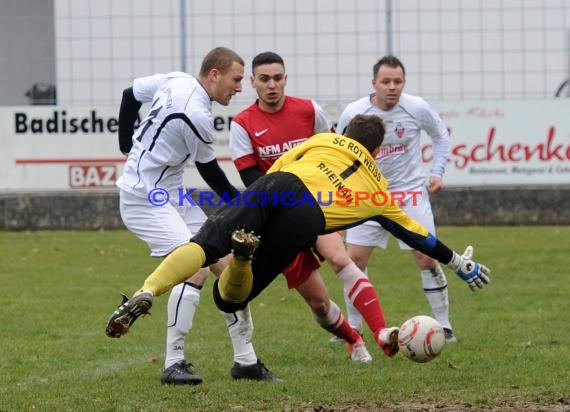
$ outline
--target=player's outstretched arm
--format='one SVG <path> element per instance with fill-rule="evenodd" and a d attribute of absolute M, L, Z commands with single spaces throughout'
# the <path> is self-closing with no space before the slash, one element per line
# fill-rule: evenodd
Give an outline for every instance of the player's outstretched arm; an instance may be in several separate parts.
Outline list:
<path fill-rule="evenodd" d="M 451 267 L 468 285 L 472 291 L 483 288 L 484 284 L 489 283 L 490 269 L 483 265 L 472 260 L 473 252 L 473 246 L 468 246 L 462 256 L 451 249 L 432 234 L 428 233 L 426 229 L 417 222 L 411 219 L 398 208 L 394 208 L 393 218 L 388 218 L 384 216 L 378 216 L 373 219 L 378 222 L 387 230 L 397 237 L 405 242 L 411 247 Z"/>

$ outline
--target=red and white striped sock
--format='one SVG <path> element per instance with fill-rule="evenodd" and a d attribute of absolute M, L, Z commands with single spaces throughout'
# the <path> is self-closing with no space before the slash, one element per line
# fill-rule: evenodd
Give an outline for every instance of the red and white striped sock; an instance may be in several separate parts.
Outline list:
<path fill-rule="evenodd" d="M 348 291 L 348 297 L 354 306 L 360 313 L 371 331 L 376 335 L 377 332 L 386 326 L 386 324 L 380 300 L 373 286 L 358 267 L 352 262 L 340 271 L 337 275 L 343 280 L 345 289 Z"/>
<path fill-rule="evenodd" d="M 352 328 L 344 316 L 336 303 L 331 300 L 329 310 L 325 317 L 315 316 L 315 318 L 321 327 L 331 333 L 350 344 L 358 342 L 361 338 L 357 331 Z"/>

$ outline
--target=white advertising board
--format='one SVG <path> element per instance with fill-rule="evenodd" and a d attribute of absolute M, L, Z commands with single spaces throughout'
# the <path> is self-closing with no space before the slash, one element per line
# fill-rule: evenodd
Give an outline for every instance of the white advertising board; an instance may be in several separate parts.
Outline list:
<path fill-rule="evenodd" d="M 115 189 L 115 180 L 120 176 L 125 159 L 118 147 L 118 108 L 112 107 L 94 108 L 90 107 L 74 108 L 26 106 L 22 107 L 0 108 L 0 144 L 2 148 L 0 155 L 0 191 L 99 190 Z M 229 115 L 235 111 L 223 110 L 215 115 L 216 140 L 219 162 L 235 186 L 241 186 L 239 176 L 231 161 L 228 146 Z M 207 186 L 194 169 L 193 165 L 188 166 L 185 184 L 189 187 L 203 188 Z"/>
<path fill-rule="evenodd" d="M 445 176 L 445 184 L 455 186 L 510 185 L 570 184 L 570 100 L 553 99 L 541 101 L 503 101 L 447 103 L 434 104 L 451 133 L 451 150 Z M 428 138 L 423 148 L 424 162 L 429 162 L 431 155 Z"/>
<path fill-rule="evenodd" d="M 432 103 L 442 116 L 451 133 L 451 152 L 444 180 L 447 186 L 534 185 L 570 184 L 570 101 L 564 100 L 529 101 L 448 102 Z M 0 108 L 0 191 L 90 190 L 113 189 L 116 178 L 121 174 L 124 158 L 117 147 L 117 107 L 90 107 L 24 106 Z M 214 110 L 218 157 L 222 167 L 236 186 L 241 187 L 241 181 L 231 161 L 228 146 L 228 133 L 231 117 L 245 107 L 232 105 L 225 107 L 215 105 Z M 187 170 L 185 184 L 189 187 L 204 188 L 205 184 L 190 165 Z M 424 164 L 428 165 L 431 157 L 431 140 L 426 137 L 423 141 Z M 331 105 L 325 106 L 334 120 L 338 117 L 341 107 Z"/>

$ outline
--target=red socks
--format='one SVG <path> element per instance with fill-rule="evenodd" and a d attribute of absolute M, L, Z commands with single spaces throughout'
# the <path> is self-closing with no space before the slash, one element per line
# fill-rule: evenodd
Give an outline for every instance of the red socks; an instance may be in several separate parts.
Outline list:
<path fill-rule="evenodd" d="M 369 279 L 363 277 L 358 280 L 348 292 L 348 296 L 356 309 L 360 312 L 369 328 L 375 335 L 378 331 L 386 326 L 386 324 L 379 298 L 375 290 L 368 280 Z"/>
<path fill-rule="evenodd" d="M 352 328 L 341 312 L 339 318 L 335 324 L 326 329 L 331 333 L 347 342 L 352 345 L 362 338 L 356 330 Z"/>

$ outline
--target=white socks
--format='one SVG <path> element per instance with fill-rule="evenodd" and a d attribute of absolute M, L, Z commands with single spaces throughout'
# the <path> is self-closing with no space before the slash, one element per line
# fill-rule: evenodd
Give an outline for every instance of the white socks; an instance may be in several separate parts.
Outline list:
<path fill-rule="evenodd" d="M 168 302 L 167 311 L 167 335 L 166 344 L 165 367 L 166 368 L 180 361 L 185 359 L 184 352 L 185 339 L 192 327 L 193 320 L 200 298 L 200 292 L 201 290 L 187 283 L 182 283 L 175 286 L 171 291 Z"/>
<path fill-rule="evenodd" d="M 226 322 L 233 347 L 234 357 L 234 362 L 244 365 L 252 365 L 257 363 L 257 357 L 252 343 L 253 327 L 253 323 L 249 307 L 248 305 L 245 309 L 232 313 L 227 313 L 220 311 Z"/>
<path fill-rule="evenodd" d="M 421 273 L 422 283 L 425 295 L 431 307 L 435 319 L 445 328 L 452 329 L 449 319 L 449 305 L 447 281 L 446 276 L 439 263 L 434 270 L 422 270 Z"/>
<path fill-rule="evenodd" d="M 199 303 L 201 290 L 187 283 L 175 285 L 170 294 L 167 307 L 168 317 L 165 364 L 165 368 L 185 359 L 184 353 L 185 339 L 191 329 L 196 310 Z M 234 352 L 234 361 L 243 365 L 257 364 L 257 356 L 252 345 L 253 324 L 249 306 L 245 309 L 234 313 L 220 312 L 226 321 Z"/>

